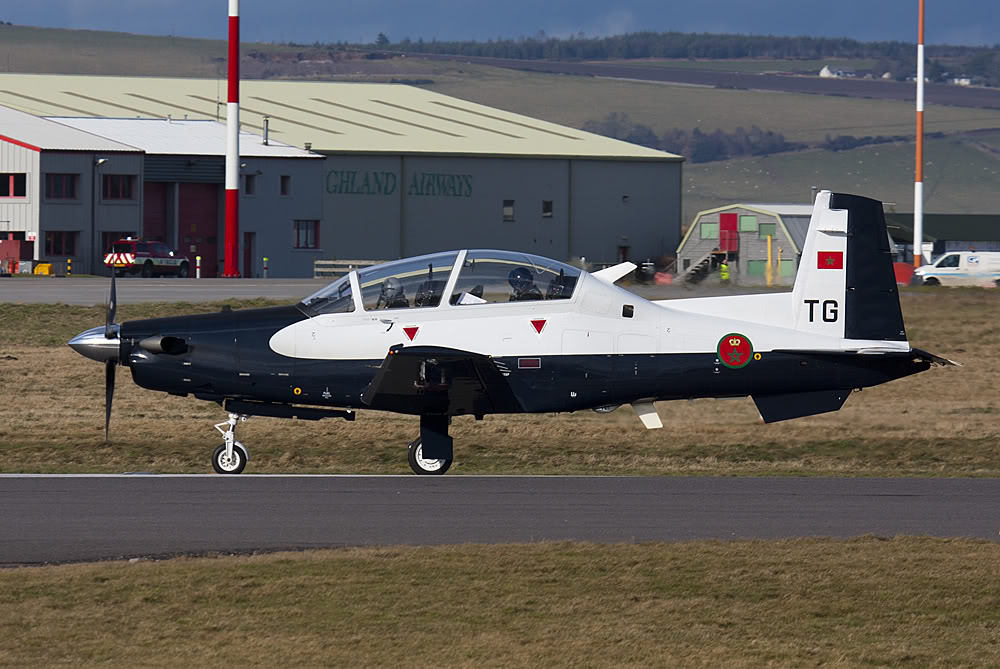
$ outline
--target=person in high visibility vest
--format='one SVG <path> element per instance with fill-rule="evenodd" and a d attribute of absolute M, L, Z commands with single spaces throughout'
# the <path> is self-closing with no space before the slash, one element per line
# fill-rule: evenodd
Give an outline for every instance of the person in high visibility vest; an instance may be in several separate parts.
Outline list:
<path fill-rule="evenodd" d="M 730 279 L 730 272 L 727 260 L 723 259 L 719 266 L 720 279 L 723 284 L 728 284 Z"/>

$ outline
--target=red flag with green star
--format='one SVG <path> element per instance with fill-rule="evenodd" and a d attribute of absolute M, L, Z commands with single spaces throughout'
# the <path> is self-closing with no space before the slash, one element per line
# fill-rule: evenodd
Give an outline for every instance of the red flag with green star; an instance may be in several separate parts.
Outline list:
<path fill-rule="evenodd" d="M 843 251 L 818 251 L 818 256 L 817 267 L 820 269 L 843 269 Z"/>

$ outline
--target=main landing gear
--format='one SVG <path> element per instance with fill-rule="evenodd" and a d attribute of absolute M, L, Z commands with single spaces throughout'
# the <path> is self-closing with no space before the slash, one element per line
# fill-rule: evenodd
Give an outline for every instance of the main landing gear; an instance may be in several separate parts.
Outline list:
<path fill-rule="evenodd" d="M 413 471 L 419 475 L 443 475 L 450 467 L 453 461 L 453 439 L 448 435 L 449 417 L 440 415 L 422 415 L 420 426 L 421 433 L 419 438 L 408 445 L 408 461 Z"/>
<path fill-rule="evenodd" d="M 246 421 L 249 416 L 230 412 L 228 420 L 214 426 L 223 436 L 224 442 L 215 449 L 212 459 L 213 468 L 217 474 L 238 474 L 242 472 L 249 458 L 249 453 L 242 443 L 235 439 L 235 430 L 238 423 Z"/>

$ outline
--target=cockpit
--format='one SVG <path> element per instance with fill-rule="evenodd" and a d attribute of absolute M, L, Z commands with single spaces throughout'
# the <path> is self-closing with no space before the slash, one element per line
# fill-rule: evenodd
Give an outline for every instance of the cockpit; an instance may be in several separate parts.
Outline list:
<path fill-rule="evenodd" d="M 303 300 L 299 306 L 312 315 L 353 312 L 357 309 L 373 311 L 414 308 L 459 307 L 501 303 L 572 299 L 582 271 L 570 265 L 532 254 L 494 250 L 469 250 L 438 253 L 403 259 L 353 271 Z"/>

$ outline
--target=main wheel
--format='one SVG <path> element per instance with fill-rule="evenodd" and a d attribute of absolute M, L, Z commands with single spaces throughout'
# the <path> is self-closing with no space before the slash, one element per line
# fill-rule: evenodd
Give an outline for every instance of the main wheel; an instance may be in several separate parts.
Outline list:
<path fill-rule="evenodd" d="M 239 474 L 244 470 L 248 458 L 246 453 L 240 445 L 234 445 L 232 452 L 232 458 L 227 458 L 225 444 L 223 443 L 215 449 L 212 459 L 213 468 L 217 474 Z"/>
<path fill-rule="evenodd" d="M 408 461 L 413 471 L 419 475 L 443 475 L 450 467 L 452 463 L 452 459 L 440 459 L 432 460 L 423 458 L 422 444 L 422 440 L 418 439 L 408 444 Z"/>
<path fill-rule="evenodd" d="M 147 260 L 142 267 L 141 272 L 141 276 L 144 278 L 149 278 L 153 276 L 153 264 L 151 261 Z"/>

